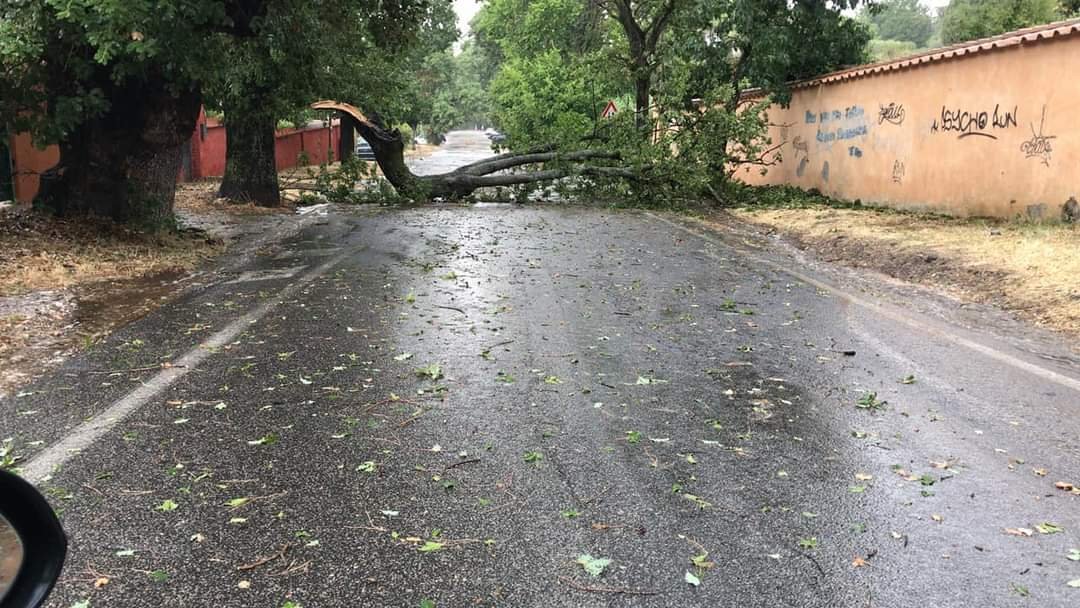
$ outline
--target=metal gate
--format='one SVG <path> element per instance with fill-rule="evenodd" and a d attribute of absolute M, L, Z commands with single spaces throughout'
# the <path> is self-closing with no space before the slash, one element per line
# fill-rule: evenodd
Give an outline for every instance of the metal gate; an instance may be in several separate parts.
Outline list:
<path fill-rule="evenodd" d="M 6 137 L 0 132 L 0 165 L 0 201 L 6 201 L 13 200 L 14 196 L 13 191 L 11 158 Z"/>

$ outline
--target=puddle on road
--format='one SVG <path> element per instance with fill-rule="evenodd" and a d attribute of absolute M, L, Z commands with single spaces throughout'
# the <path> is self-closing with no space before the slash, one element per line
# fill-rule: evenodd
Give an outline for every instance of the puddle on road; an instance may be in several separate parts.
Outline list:
<path fill-rule="evenodd" d="M 79 338 L 93 337 L 107 332 L 116 327 L 140 318 L 180 291 L 191 277 L 195 276 L 179 270 L 172 270 L 134 279 L 107 281 L 86 286 L 76 291 L 77 309 L 75 315 L 75 332 Z"/>

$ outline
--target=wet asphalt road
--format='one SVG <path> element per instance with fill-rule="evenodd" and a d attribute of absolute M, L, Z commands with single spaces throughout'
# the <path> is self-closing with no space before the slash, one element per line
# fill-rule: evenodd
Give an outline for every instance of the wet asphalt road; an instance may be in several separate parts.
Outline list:
<path fill-rule="evenodd" d="M 64 461 L 40 480 L 71 536 L 69 564 L 50 605 L 270 607 L 375 606 L 574 606 L 931 607 L 1080 605 L 1080 563 L 1067 557 L 1080 546 L 1080 496 L 1054 488 L 1055 481 L 1080 482 L 1078 364 L 1061 341 L 1026 329 L 1024 339 L 995 335 L 992 310 L 975 329 L 946 313 L 949 304 L 912 290 L 818 267 L 736 229 L 712 233 L 678 218 L 631 211 L 494 205 L 397 210 L 337 209 L 290 238 L 220 271 L 181 301 L 123 329 L 49 378 L 0 403 L 0 426 L 29 471 L 51 458 Z M 108 421 L 97 440 L 73 455 L 55 446 L 87 421 Z M 128 415 L 112 422 L 103 410 L 135 389 L 151 394 Z M 584 555 L 610 561 L 595 578 L 577 561 Z M 177 377 L 153 394 L 162 373 Z"/>

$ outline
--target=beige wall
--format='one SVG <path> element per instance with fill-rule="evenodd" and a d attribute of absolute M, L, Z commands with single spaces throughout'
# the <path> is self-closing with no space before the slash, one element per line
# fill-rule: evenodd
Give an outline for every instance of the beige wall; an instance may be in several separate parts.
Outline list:
<path fill-rule="evenodd" d="M 789 109 L 773 106 L 768 113 L 772 143 L 786 142 L 780 148 L 782 160 L 761 177 L 759 168 L 740 169 L 737 175 L 746 182 L 757 184 L 788 184 L 817 189 L 831 196 L 906 209 L 935 211 L 964 216 L 1039 216 L 1057 219 L 1068 197 L 1080 197 L 1080 35 L 990 51 L 845 81 L 796 89 Z"/>

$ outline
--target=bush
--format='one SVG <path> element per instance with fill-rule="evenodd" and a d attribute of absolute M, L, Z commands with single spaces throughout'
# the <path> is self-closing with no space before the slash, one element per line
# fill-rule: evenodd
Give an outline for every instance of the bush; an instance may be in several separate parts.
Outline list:
<path fill-rule="evenodd" d="M 414 143 L 415 136 L 413 128 L 408 123 L 403 123 L 394 126 L 399 131 L 407 149 L 412 149 L 415 145 L 415 141 Z"/>

